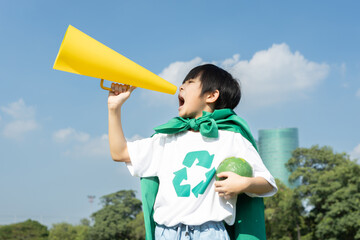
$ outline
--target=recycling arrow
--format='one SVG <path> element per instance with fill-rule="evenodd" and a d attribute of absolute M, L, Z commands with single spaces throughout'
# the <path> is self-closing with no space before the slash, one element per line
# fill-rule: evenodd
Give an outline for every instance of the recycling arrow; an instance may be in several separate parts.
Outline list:
<path fill-rule="evenodd" d="M 196 199 L 200 194 L 204 194 L 205 191 L 216 171 L 215 167 L 209 171 L 205 173 L 206 180 L 199 183 L 193 188 L 191 190 L 191 185 L 187 184 L 181 185 L 182 180 L 187 180 L 188 176 L 187 175 L 187 168 L 193 167 L 195 161 L 198 160 L 196 165 L 202 167 L 209 169 L 211 167 L 214 155 L 210 155 L 208 151 L 196 151 L 192 152 L 188 152 L 183 161 L 184 168 L 174 172 L 174 177 L 172 182 L 175 190 L 178 197 L 189 197 L 192 191 Z"/>
<path fill-rule="evenodd" d="M 204 193 L 212 178 L 216 172 L 216 170 L 217 169 L 213 168 L 205 174 L 206 178 L 206 181 L 202 181 L 192 189 L 192 191 L 196 198 L 200 194 L 204 194 Z"/>
<path fill-rule="evenodd" d="M 210 155 L 208 151 L 198 151 L 194 152 L 189 152 L 185 157 L 183 161 L 183 165 L 189 168 L 192 166 L 196 159 L 198 159 L 198 161 L 197 165 L 200 166 L 207 168 L 210 168 L 214 157 L 214 155 Z"/>
<path fill-rule="evenodd" d="M 190 195 L 190 188 L 191 188 L 190 184 L 181 185 L 181 183 L 183 180 L 187 180 L 187 172 L 186 167 L 185 167 L 180 170 L 175 172 L 174 171 L 175 176 L 172 182 L 173 182 L 174 187 L 176 192 L 179 197 L 189 197 Z"/>

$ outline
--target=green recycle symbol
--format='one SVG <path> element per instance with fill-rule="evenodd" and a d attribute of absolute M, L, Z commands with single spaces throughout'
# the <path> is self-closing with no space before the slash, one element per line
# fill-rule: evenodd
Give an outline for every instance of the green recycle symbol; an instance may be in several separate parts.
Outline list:
<path fill-rule="evenodd" d="M 198 163 L 196 165 L 209 169 L 211 166 L 214 156 L 215 155 L 210 155 L 208 151 L 197 151 L 193 152 L 189 152 L 185 157 L 183 161 L 184 168 L 174 172 L 174 178 L 172 182 L 178 197 L 189 197 L 191 191 L 195 196 L 197 198 L 199 194 L 204 194 L 205 191 L 216 171 L 215 167 L 205 173 L 206 181 L 202 181 L 195 186 L 195 187 L 191 189 L 191 185 L 187 184 L 181 185 L 182 180 L 187 180 L 187 169 L 192 167 L 196 159 L 198 159 Z"/>

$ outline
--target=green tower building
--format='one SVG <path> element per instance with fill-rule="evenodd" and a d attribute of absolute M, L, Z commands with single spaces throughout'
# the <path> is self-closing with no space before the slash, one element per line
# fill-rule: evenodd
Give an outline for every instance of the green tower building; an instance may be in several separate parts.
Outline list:
<path fill-rule="evenodd" d="M 279 128 L 277 129 L 265 129 L 259 130 L 259 139 L 258 141 L 259 153 L 265 165 L 269 170 L 274 177 L 280 179 L 286 186 L 291 187 L 295 187 L 292 185 L 290 185 L 288 179 L 291 173 L 286 169 L 285 164 L 291 157 L 292 151 L 299 147 L 298 132 L 298 128 Z"/>

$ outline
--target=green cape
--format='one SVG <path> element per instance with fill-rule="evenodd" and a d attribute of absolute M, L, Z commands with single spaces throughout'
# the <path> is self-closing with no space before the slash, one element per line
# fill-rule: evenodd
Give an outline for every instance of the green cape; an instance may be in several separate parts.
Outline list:
<path fill-rule="evenodd" d="M 217 129 L 232 131 L 239 133 L 253 144 L 256 150 L 257 148 L 256 143 L 246 122 L 235 114 L 231 109 L 223 109 L 219 110 L 216 110 L 212 113 L 203 112 L 203 117 L 199 118 L 198 124 L 194 124 L 195 120 L 191 119 L 185 119 L 178 117 L 171 120 L 167 123 L 154 129 L 157 133 L 161 132 L 170 134 L 185 131 L 191 128 L 195 130 L 199 130 L 204 135 L 211 133 L 213 136 L 217 136 Z M 245 194 L 238 195 L 236 210 L 236 217 L 234 225 L 230 226 L 226 224 L 226 227 L 230 237 L 233 240 L 265 240 L 266 238 L 265 230 L 264 209 L 263 199 L 255 197 L 254 198 L 250 197 Z M 153 209 L 159 185 L 159 181 L 157 177 L 149 177 L 145 178 L 141 178 L 141 188 L 143 209 L 146 233 L 146 240 L 154 240 L 155 224 L 153 217 L 154 209 Z"/>

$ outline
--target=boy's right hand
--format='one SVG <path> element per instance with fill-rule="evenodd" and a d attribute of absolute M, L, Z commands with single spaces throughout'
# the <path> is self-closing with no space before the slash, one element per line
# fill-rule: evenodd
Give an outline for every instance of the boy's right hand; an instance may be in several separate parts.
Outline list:
<path fill-rule="evenodd" d="M 108 108 L 111 109 L 116 109 L 114 110 L 120 109 L 122 105 L 130 96 L 132 92 L 136 87 L 132 86 L 114 83 L 112 83 L 111 88 L 114 91 L 109 91 L 108 102 Z"/>

